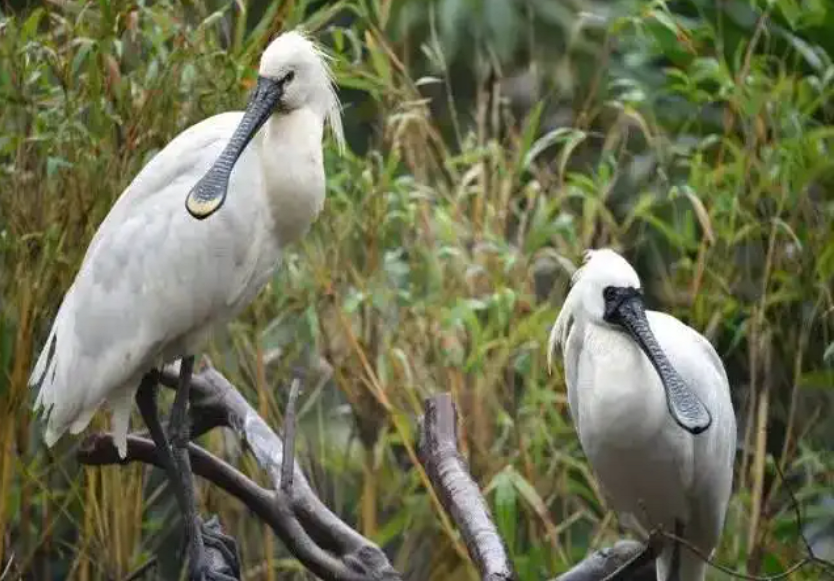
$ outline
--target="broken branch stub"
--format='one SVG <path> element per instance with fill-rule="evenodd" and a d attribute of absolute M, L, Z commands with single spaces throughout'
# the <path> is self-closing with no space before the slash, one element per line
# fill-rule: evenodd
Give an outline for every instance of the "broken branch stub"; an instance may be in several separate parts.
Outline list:
<path fill-rule="evenodd" d="M 656 581 L 656 572 L 654 562 L 654 553 L 651 546 L 634 540 L 620 540 L 614 546 L 601 549 L 592 553 L 571 569 L 551 581 Z"/>
<path fill-rule="evenodd" d="M 445 509 L 460 529 L 467 548 L 483 580 L 494 581 L 510 580 L 514 577 L 503 541 L 497 531 L 486 503 L 457 449 L 456 410 L 449 394 L 441 394 L 425 400 L 425 414 L 422 424 L 419 457 Z"/>

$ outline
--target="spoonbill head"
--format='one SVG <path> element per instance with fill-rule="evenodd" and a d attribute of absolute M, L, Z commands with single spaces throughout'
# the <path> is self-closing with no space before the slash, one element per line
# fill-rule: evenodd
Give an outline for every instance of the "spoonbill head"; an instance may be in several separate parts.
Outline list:
<path fill-rule="evenodd" d="M 280 87 L 275 107 L 284 111 L 290 111 L 305 107 L 311 107 L 329 122 L 341 147 L 343 141 L 339 99 L 334 88 L 332 75 L 327 63 L 327 58 L 320 48 L 299 31 L 290 31 L 274 39 L 266 48 L 261 58 L 259 68 L 259 76 L 266 83 L 273 83 Z"/>
<path fill-rule="evenodd" d="M 559 338 L 567 332 L 571 317 L 607 328 L 625 331 L 643 351 L 657 371 L 664 388 L 670 414 L 682 428 L 696 435 L 707 429 L 711 422 L 710 414 L 695 392 L 684 382 L 677 371 L 670 364 L 649 325 L 643 301 L 639 277 L 632 267 L 622 256 L 609 249 L 586 252 L 584 265 L 572 277 L 572 288 L 558 319 L 551 332 L 548 352 L 550 357 Z"/>
<path fill-rule="evenodd" d="M 341 152 L 344 146 L 344 141 L 338 96 L 335 91 L 330 70 L 323 52 L 300 31 L 289 31 L 279 36 L 268 45 L 261 57 L 256 87 L 240 121 L 226 148 L 213 166 L 193 188 L 186 200 L 186 206 L 190 214 L 200 220 L 207 218 L 219 209 L 225 201 L 231 172 L 247 145 L 271 116 L 276 115 L 281 116 L 305 109 L 329 123 Z"/>
<path fill-rule="evenodd" d="M 586 251 L 583 264 L 572 277 L 571 288 L 549 336 L 548 357 L 558 348 L 562 350 L 570 411 L 583 449 L 609 504 L 619 513 L 622 523 L 642 534 L 661 530 L 686 540 L 706 554 L 713 552 L 720 536 L 730 496 L 736 440 L 736 422 L 724 366 L 710 343 L 693 329 L 668 314 L 645 309 L 639 277 L 629 263 L 612 249 Z M 704 581 L 706 563 L 676 542 L 667 542 L 657 562 L 658 581 Z"/>

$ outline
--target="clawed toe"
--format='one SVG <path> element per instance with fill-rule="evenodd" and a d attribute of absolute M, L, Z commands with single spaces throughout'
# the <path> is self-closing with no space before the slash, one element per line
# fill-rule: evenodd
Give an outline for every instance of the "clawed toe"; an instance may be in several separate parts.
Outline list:
<path fill-rule="evenodd" d="M 230 570 L 229 562 L 223 560 L 223 557 L 218 558 L 217 553 L 213 556 L 209 556 L 208 553 L 202 562 L 193 563 L 189 577 L 189 581 L 240 581 L 239 572 L 234 572 Z"/>
<path fill-rule="evenodd" d="M 208 569 L 224 576 L 217 578 L 225 580 L 225 574 L 230 574 L 232 579 L 240 578 L 240 562 L 237 544 L 233 537 L 223 533 L 218 517 L 214 515 L 201 523 L 200 528 L 208 560 L 212 562 L 213 567 Z"/>

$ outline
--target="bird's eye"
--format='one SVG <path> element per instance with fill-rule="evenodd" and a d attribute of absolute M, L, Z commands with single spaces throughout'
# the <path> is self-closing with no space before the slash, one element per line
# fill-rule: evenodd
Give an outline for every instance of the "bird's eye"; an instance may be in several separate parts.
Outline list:
<path fill-rule="evenodd" d="M 281 80 L 281 84 L 285 85 L 292 81 L 293 80 L 295 76 L 295 72 L 294 71 L 290 71 L 285 74 L 285 75 Z"/>
<path fill-rule="evenodd" d="M 606 301 L 610 301 L 614 299 L 615 298 L 616 290 L 614 287 L 610 286 L 603 288 L 603 297 Z"/>

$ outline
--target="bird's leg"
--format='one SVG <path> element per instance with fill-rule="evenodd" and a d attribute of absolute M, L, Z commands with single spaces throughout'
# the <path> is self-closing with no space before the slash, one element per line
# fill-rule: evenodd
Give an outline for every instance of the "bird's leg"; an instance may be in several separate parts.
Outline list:
<path fill-rule="evenodd" d="M 158 390 L 158 372 L 152 371 L 143 377 L 136 399 L 140 412 L 160 455 L 161 460 L 172 485 L 177 502 L 185 521 L 186 535 L 190 551 L 192 570 L 195 564 L 199 566 L 199 559 L 193 551 L 194 537 L 191 532 L 196 526 L 202 534 L 201 547 L 205 560 L 207 556 L 204 546 L 207 546 L 219 552 L 225 562 L 231 569 L 233 578 L 214 571 L 204 571 L 209 578 L 233 581 L 239 577 L 239 561 L 237 547 L 234 539 L 223 534 L 216 518 L 203 522 L 197 514 L 191 481 L 190 460 L 185 473 L 188 480 L 184 487 L 182 474 L 172 452 L 172 448 L 160 421 L 156 398 Z M 189 510 L 189 499 L 187 491 L 190 487 L 191 493 L 191 510 Z M 172 408 L 172 426 L 176 416 Z M 197 578 L 201 578 L 201 573 L 198 569 Z"/>
<path fill-rule="evenodd" d="M 172 447 L 173 459 L 176 474 L 172 481 L 182 498 L 181 507 L 190 563 L 190 578 L 194 581 L 202 581 L 207 564 L 205 547 L 203 543 L 201 521 L 197 512 L 195 492 L 188 451 L 190 439 L 190 427 L 187 414 L 190 384 L 194 363 L 194 356 L 188 356 L 181 359 L 179 382 L 171 410 L 168 431 Z"/>
<path fill-rule="evenodd" d="M 674 531 L 675 538 L 673 541 L 673 548 L 671 564 L 669 574 L 666 581 L 680 581 L 680 563 L 681 559 L 680 554 L 680 544 L 677 540 L 677 538 L 681 538 L 683 531 L 683 525 L 680 520 L 675 520 Z"/>
<path fill-rule="evenodd" d="M 190 426 L 187 414 L 191 378 L 194 365 L 194 356 L 188 356 L 181 359 L 179 383 L 171 411 L 168 429 L 177 475 L 173 484 L 178 487 L 182 496 L 182 511 L 190 561 L 190 577 L 192 581 L 203 581 L 209 579 L 220 581 L 232 581 L 233 578 L 212 569 L 207 558 L 204 536 L 209 537 L 208 541 L 212 547 L 222 552 L 233 542 L 229 536 L 214 534 L 213 528 L 205 526 L 197 511 L 195 491 L 188 450 L 190 439 Z"/>
<path fill-rule="evenodd" d="M 152 439 L 160 455 L 161 461 L 171 483 L 177 482 L 177 473 L 171 450 L 170 444 L 160 421 L 156 399 L 158 391 L 158 374 L 155 370 L 148 373 L 143 377 L 136 395 L 136 402 L 144 422 L 148 428 Z M 173 485 L 178 504 L 181 508 L 185 502 L 178 486 Z"/>

